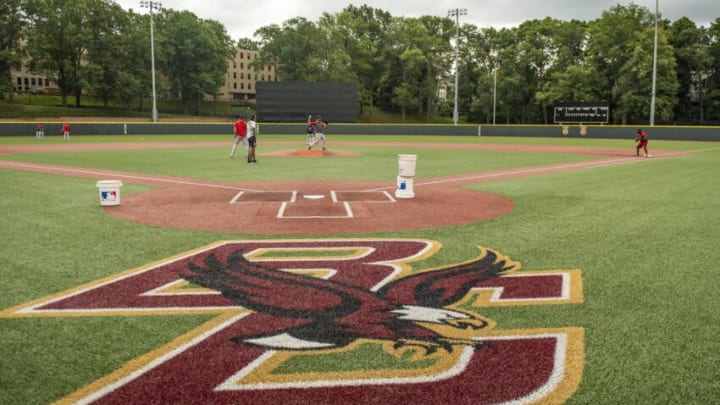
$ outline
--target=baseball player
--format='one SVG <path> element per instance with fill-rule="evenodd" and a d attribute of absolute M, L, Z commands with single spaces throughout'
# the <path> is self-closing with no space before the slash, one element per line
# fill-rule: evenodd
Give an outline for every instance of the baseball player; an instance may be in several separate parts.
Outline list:
<path fill-rule="evenodd" d="M 306 146 L 310 146 L 315 140 L 315 130 L 313 125 L 310 125 L 311 120 L 311 116 L 309 116 L 308 119 L 308 124 L 306 127 L 306 135 L 307 137 L 306 142 Z"/>
<path fill-rule="evenodd" d="M 63 138 L 65 141 L 69 141 L 70 139 L 70 135 L 71 127 L 69 123 L 64 123 L 62 127 Z"/>
<path fill-rule="evenodd" d="M 252 115 L 246 125 L 247 140 L 249 148 L 247 159 L 248 163 L 257 163 L 255 155 L 255 151 L 257 143 L 257 132 L 256 119 L 255 115 Z"/>
<path fill-rule="evenodd" d="M 642 148 L 644 152 L 645 157 L 649 157 L 648 148 L 647 149 L 648 141 L 647 135 L 642 129 L 638 129 L 636 135 L 635 139 L 636 143 L 636 156 L 640 156 L 640 149 Z"/>
<path fill-rule="evenodd" d="M 317 144 L 318 142 L 322 143 L 322 149 L 323 151 L 327 150 L 326 145 L 326 138 L 324 134 L 324 130 L 330 124 L 325 120 L 323 120 L 321 116 L 317 115 L 315 120 L 311 122 L 311 116 L 308 117 L 308 126 L 313 128 L 314 135 L 314 139 L 310 142 L 308 146 L 308 150 L 311 150 L 313 146 Z"/>
<path fill-rule="evenodd" d="M 234 122 L 234 135 L 233 144 L 230 155 L 231 158 L 234 158 L 238 145 L 242 143 L 244 151 L 244 156 L 247 160 L 249 151 L 249 146 L 246 138 L 247 132 L 247 123 L 244 116 L 240 116 L 238 120 Z"/>

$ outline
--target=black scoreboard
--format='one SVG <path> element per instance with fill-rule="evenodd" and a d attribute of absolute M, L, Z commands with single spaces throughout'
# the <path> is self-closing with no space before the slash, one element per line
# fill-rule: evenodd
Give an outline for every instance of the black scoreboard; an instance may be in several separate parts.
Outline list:
<path fill-rule="evenodd" d="M 305 122 L 311 113 L 314 119 L 318 114 L 330 122 L 356 122 L 358 115 L 358 88 L 356 83 L 344 82 L 268 82 L 258 81 L 256 85 L 256 113 L 259 121 L 286 122 Z"/>
<path fill-rule="evenodd" d="M 609 107 L 607 103 L 601 102 L 578 102 L 576 103 L 561 103 L 555 106 L 554 115 L 554 123 L 608 123 L 609 113 Z"/>

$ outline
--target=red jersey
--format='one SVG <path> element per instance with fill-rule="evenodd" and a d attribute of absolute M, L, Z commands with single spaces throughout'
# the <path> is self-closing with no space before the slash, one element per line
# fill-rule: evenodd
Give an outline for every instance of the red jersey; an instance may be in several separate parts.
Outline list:
<path fill-rule="evenodd" d="M 37 124 L 36 127 L 36 131 L 43 131 L 44 129 L 44 125 L 42 124 Z"/>
<path fill-rule="evenodd" d="M 247 124 L 245 120 L 243 119 L 238 119 L 234 124 L 235 132 L 235 136 L 238 137 L 245 137 L 247 134 Z"/>
<path fill-rule="evenodd" d="M 64 124 L 62 128 L 63 132 L 70 132 L 71 129 L 70 124 Z"/>
<path fill-rule="evenodd" d="M 309 121 L 308 126 L 313 128 L 313 132 L 318 133 L 322 133 L 323 131 L 323 120 L 321 119 L 317 119 L 313 121 Z"/>

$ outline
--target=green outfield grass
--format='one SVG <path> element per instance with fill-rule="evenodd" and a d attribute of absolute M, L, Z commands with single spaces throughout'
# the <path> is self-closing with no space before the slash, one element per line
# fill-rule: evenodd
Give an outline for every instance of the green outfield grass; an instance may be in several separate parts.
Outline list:
<path fill-rule="evenodd" d="M 522 263 L 523 270 L 578 269 L 582 270 L 584 303 L 569 305 L 488 308 L 482 312 L 506 329 L 580 327 L 585 329 L 585 365 L 580 385 L 568 404 L 712 404 L 720 398 L 720 357 L 717 353 L 720 330 L 720 248 L 720 144 L 707 142 L 651 141 L 651 150 L 694 151 L 684 156 L 644 159 L 633 163 L 475 184 L 466 187 L 505 196 L 516 204 L 515 210 L 506 216 L 474 224 L 420 231 L 351 235 L 325 235 L 329 237 L 364 237 L 422 238 L 440 241 L 444 247 L 435 255 L 414 265 L 418 270 L 467 260 L 477 255 L 477 244 L 492 248 Z M 285 235 L 230 234 L 166 229 L 121 221 L 105 214 L 99 205 L 95 180 L 0 169 L 0 311 L 220 240 L 275 239 Z M 344 142 L 499 143 L 611 147 L 634 154 L 632 140 L 495 138 L 479 137 L 329 137 L 329 147 L 359 155 L 319 160 L 264 156 L 265 152 L 295 149 L 304 141 L 299 137 L 262 135 L 257 167 L 228 158 L 231 138 L 216 136 L 171 136 L 73 137 L 72 143 L 218 141 L 226 144 L 188 148 L 39 153 L 0 155 L 0 159 L 223 181 L 299 179 L 348 179 L 395 182 L 398 152 L 418 154 L 418 179 L 561 162 L 577 162 L 593 158 L 581 154 L 507 152 L 392 145 L 368 146 Z M 40 404 L 55 401 L 211 319 L 212 315 L 172 316 L 0 318 L 0 404 Z M 33 137 L 0 138 L 0 145 L 37 143 Z M 148 188 L 124 180 L 123 193 L 137 193 Z M 44 143 L 63 143 L 57 136 Z"/>

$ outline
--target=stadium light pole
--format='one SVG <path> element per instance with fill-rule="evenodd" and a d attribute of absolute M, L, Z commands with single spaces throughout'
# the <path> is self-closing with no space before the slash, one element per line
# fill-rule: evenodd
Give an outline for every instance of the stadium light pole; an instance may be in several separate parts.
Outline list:
<path fill-rule="evenodd" d="M 454 16 L 456 20 L 456 27 L 455 50 L 454 60 L 455 68 L 455 75 L 454 98 L 453 122 L 456 126 L 458 123 L 459 116 L 458 109 L 458 75 L 459 71 L 458 60 L 459 32 L 459 15 L 467 15 L 467 9 L 462 8 L 458 8 L 448 11 L 448 17 Z"/>
<path fill-rule="evenodd" d="M 656 0 L 655 15 L 654 45 L 653 59 L 652 82 L 651 96 L 650 115 L 650 126 L 654 126 L 655 116 L 656 87 L 657 67 L 658 38 L 658 29 L 659 7 L 659 0 Z"/>
<path fill-rule="evenodd" d="M 162 4 L 157 1 L 140 1 L 140 6 L 143 8 L 148 8 L 150 15 L 150 29 L 151 51 L 151 68 L 152 80 L 151 78 L 152 86 L 152 118 L 153 122 L 157 122 L 158 118 L 157 103 L 155 71 L 154 32 L 153 10 L 161 10 Z"/>
<path fill-rule="evenodd" d="M 492 124 L 496 126 L 496 111 L 497 89 L 497 49 L 492 49 L 491 53 L 493 57 L 493 119 Z"/>

